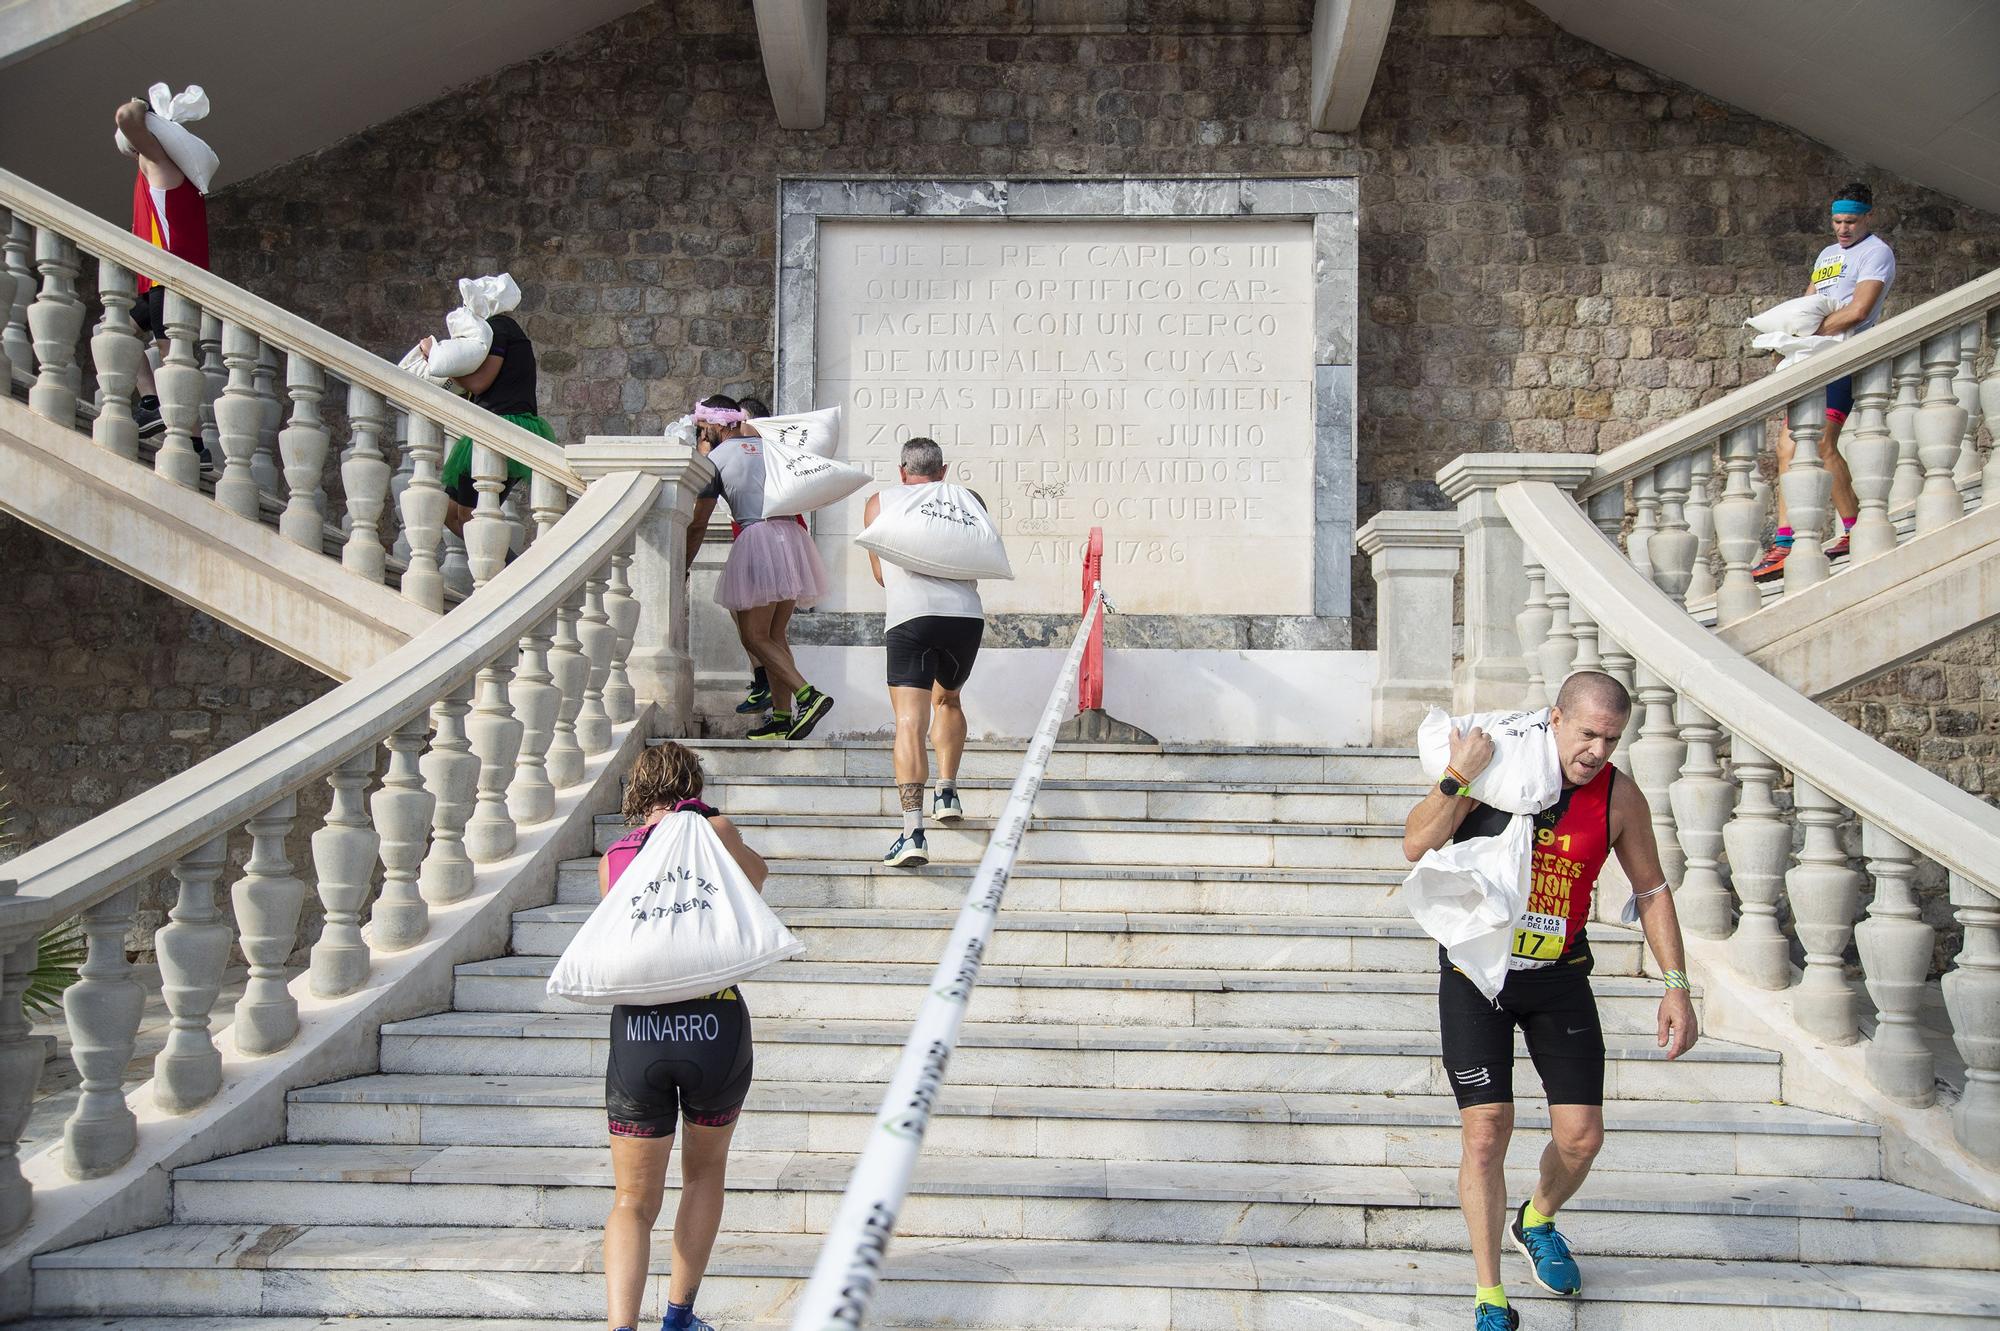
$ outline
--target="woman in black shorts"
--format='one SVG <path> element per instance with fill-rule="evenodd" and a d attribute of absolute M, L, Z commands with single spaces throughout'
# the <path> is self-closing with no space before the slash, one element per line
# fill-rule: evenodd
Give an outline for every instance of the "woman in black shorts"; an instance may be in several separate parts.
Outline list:
<path fill-rule="evenodd" d="M 751 1020 L 738 987 L 705 997 L 657 1006 L 617 1006 L 612 1009 L 605 1091 L 616 1196 L 606 1227 L 604 1248 L 609 1328 L 632 1331 L 639 1319 L 649 1264 L 651 1232 L 663 1202 L 666 1168 L 679 1118 L 688 1123 L 682 1151 L 680 1202 L 672 1231 L 673 1261 L 662 1331 L 715 1331 L 693 1313 L 695 1296 L 720 1226 L 729 1146 L 753 1071 Z M 698 800 L 704 783 L 699 761 L 689 750 L 670 742 L 642 751 L 628 775 L 622 812 L 637 827 L 607 850 L 599 865 L 600 896 L 608 894 L 661 819 L 684 808 L 701 813 L 753 885 L 761 890 L 768 869 L 726 817 Z"/>

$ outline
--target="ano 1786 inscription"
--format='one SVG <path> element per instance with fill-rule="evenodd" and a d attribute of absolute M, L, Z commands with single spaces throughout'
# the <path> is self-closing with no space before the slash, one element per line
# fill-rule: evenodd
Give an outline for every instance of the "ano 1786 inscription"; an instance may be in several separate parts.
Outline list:
<path fill-rule="evenodd" d="M 1313 244 L 1310 223 L 1266 220 L 1016 222 L 824 219 L 819 230 L 815 405 L 842 405 L 847 458 L 893 484 L 901 441 L 922 434 L 941 442 L 954 479 L 978 491 L 998 518 L 1018 578 L 982 588 L 989 611 L 1074 611 L 1083 542 L 1091 525 L 1103 526 L 1121 609 L 1144 614 L 1311 614 L 1313 524 Z M 865 562 L 850 544 L 862 505 L 855 502 L 815 520 L 835 586 L 828 609 L 861 609 L 880 604 Z"/>

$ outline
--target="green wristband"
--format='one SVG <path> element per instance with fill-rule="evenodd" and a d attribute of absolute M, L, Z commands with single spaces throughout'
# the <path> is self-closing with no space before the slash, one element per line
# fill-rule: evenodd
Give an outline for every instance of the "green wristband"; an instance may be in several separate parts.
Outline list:
<path fill-rule="evenodd" d="M 1667 970 L 1664 974 L 1665 987 L 1669 990 L 1677 989 L 1686 990 L 1692 989 L 1687 976 L 1683 970 Z"/>

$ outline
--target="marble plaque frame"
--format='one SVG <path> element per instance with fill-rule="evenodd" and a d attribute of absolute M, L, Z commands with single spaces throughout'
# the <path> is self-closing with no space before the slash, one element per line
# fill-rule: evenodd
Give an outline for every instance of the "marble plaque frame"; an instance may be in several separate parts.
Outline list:
<path fill-rule="evenodd" d="M 1312 615 L 1115 616 L 1106 631 L 1117 646 L 1343 650 L 1349 647 L 1356 500 L 1355 345 L 1358 303 L 1358 182 L 1352 177 L 1241 177 L 930 179 L 803 176 L 778 179 L 779 242 L 776 301 L 775 406 L 782 413 L 814 407 L 819 226 L 822 219 L 951 218 L 1046 220 L 1080 219 L 1303 220 L 1312 223 L 1314 240 L 1314 493 Z M 792 622 L 795 641 L 861 644 L 880 640 L 880 616 L 849 613 L 803 614 Z M 1066 642 L 1062 615 L 995 615 L 989 625 L 990 646 L 1030 646 Z"/>

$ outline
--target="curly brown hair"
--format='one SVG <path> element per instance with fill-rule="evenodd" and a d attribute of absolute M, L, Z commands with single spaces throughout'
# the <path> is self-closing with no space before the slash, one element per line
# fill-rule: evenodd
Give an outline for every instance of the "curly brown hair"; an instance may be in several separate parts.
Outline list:
<path fill-rule="evenodd" d="M 639 754 L 627 776 L 621 812 L 629 825 L 639 825 L 656 808 L 672 806 L 684 800 L 699 798 L 705 781 L 700 761 L 693 752 L 674 742 L 668 741 L 645 749 Z"/>

